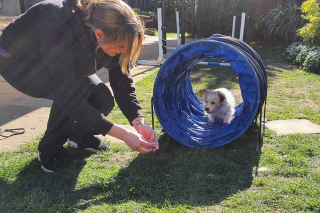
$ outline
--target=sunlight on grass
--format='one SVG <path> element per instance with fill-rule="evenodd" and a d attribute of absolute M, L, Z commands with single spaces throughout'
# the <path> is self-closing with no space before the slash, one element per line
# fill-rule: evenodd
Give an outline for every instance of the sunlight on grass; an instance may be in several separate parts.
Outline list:
<path fill-rule="evenodd" d="M 161 131 L 161 126 L 155 116 L 156 128 L 160 143 L 160 151 L 141 156 L 124 144 L 109 143 L 112 149 L 94 155 L 82 150 L 77 150 L 67 147 L 72 159 L 65 167 L 53 174 L 43 174 L 36 158 L 38 139 L 17 151 L 0 154 L 0 204 L 2 212 L 320 212 L 320 135 L 315 134 L 307 135 L 300 134 L 279 136 L 266 128 L 262 151 L 257 151 L 258 141 L 258 132 L 251 127 L 235 141 L 217 149 L 189 148 L 178 143 Z M 304 118 L 319 124 L 320 94 L 320 77 L 281 63 L 279 59 L 282 47 L 256 43 L 252 44 L 263 57 L 268 75 L 268 97 L 267 120 L 297 118 Z M 192 85 L 195 93 L 201 98 L 198 92 L 202 88 L 213 89 L 219 87 L 225 87 L 235 92 L 239 90 L 238 78 L 230 68 L 197 66 L 191 74 Z M 137 83 L 136 91 L 148 123 L 151 124 L 151 115 L 150 102 L 153 91 L 153 86 L 157 72 Z M 129 124 L 117 105 L 108 117 L 117 123 Z M 241 92 L 236 102 L 241 102 Z"/>
<path fill-rule="evenodd" d="M 173 32 L 168 32 L 167 31 L 166 36 L 172 38 L 177 38 L 177 33 Z M 191 35 L 188 31 L 187 33 L 186 31 L 185 36 L 187 38 L 191 37 Z M 158 34 L 159 36 L 157 29 L 156 31 L 156 35 L 158 38 Z"/>

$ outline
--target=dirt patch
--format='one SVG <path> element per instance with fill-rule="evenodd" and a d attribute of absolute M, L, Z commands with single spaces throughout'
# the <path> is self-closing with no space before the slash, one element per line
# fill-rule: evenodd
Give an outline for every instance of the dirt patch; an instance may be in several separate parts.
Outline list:
<path fill-rule="evenodd" d="M 266 62 L 265 65 L 265 67 L 276 71 L 281 71 L 281 72 L 285 71 L 289 69 L 294 69 L 296 68 L 292 65 L 290 65 L 286 63 L 277 62 L 279 63 L 271 62 Z"/>
<path fill-rule="evenodd" d="M 298 95 L 305 95 L 309 94 L 311 89 L 313 89 L 313 86 L 309 85 L 310 86 L 306 85 L 302 85 L 304 86 L 300 86 L 299 88 L 291 89 L 293 90 L 293 94 Z"/>
<path fill-rule="evenodd" d="M 267 109 L 277 109 L 281 107 L 277 106 L 271 104 L 267 104 Z"/>
<path fill-rule="evenodd" d="M 320 109 L 319 105 L 312 100 L 308 98 L 304 98 L 306 99 L 292 100 L 287 100 L 286 103 L 288 105 L 294 106 L 295 105 L 299 107 L 301 109 L 305 108 L 309 109 L 313 111 L 318 111 Z M 267 105 L 268 107 L 269 109 L 269 105 Z M 302 116 L 304 115 L 303 113 Z"/>
<path fill-rule="evenodd" d="M 271 88 L 267 88 L 270 90 L 268 91 L 273 90 L 279 91 L 278 90 L 277 86 L 281 86 L 282 87 L 287 85 L 289 83 L 287 82 L 280 81 L 280 82 L 277 81 L 273 81 L 271 86 L 269 87 Z"/>
<path fill-rule="evenodd" d="M 241 103 L 243 102 L 241 90 L 239 89 L 229 89 L 229 90 L 233 95 L 235 98 L 237 104 Z"/>
<path fill-rule="evenodd" d="M 128 151 L 124 153 L 120 152 L 114 153 L 112 156 L 112 160 L 110 161 L 113 161 L 122 164 L 120 165 L 125 165 L 129 162 L 131 162 L 131 160 L 138 154 L 132 151 Z"/>
<path fill-rule="evenodd" d="M 311 164 L 313 168 L 314 167 L 316 170 L 320 171 L 320 158 L 315 158 L 311 160 Z"/>
<path fill-rule="evenodd" d="M 313 110 L 317 111 L 319 110 L 319 106 L 312 100 L 308 99 L 302 100 L 303 103 L 301 104 L 301 108 L 305 107 L 310 109 Z"/>

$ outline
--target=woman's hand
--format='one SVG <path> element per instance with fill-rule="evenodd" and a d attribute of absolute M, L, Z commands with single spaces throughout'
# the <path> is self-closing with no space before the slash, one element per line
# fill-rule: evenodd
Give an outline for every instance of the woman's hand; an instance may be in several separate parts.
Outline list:
<path fill-rule="evenodd" d="M 148 125 L 146 123 L 143 117 L 138 117 L 132 121 L 132 125 L 135 127 L 136 131 L 144 137 L 144 139 L 150 143 L 154 143 L 155 144 L 152 151 L 156 152 L 159 148 L 158 140 L 156 134 L 152 128 Z"/>
<path fill-rule="evenodd" d="M 142 154 L 146 154 L 152 151 L 154 151 L 155 143 L 150 143 L 144 139 L 144 137 L 140 134 L 136 132 L 128 130 L 127 137 L 127 139 L 123 141 L 125 141 L 125 142 L 132 150 L 140 152 Z"/>
<path fill-rule="evenodd" d="M 124 141 L 132 150 L 140 152 L 142 154 L 146 154 L 152 151 L 155 151 L 155 148 L 156 144 L 152 142 L 153 143 L 150 143 L 144 139 L 143 135 L 140 134 L 134 131 L 128 130 L 116 124 L 114 124 L 112 128 L 110 130 L 108 134 L 119 139 Z"/>

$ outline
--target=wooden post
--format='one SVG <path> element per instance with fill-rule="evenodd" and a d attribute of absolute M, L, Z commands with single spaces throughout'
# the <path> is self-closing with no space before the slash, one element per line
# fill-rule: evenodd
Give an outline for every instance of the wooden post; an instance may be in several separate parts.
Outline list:
<path fill-rule="evenodd" d="M 192 11 L 192 17 L 191 24 L 192 38 L 195 38 L 195 0 L 192 0 L 192 9 L 191 7 Z"/>
<path fill-rule="evenodd" d="M 148 0 L 145 1 L 146 3 L 145 2 L 146 10 L 147 11 L 149 7 L 149 1 Z"/>
<path fill-rule="evenodd" d="M 184 44 L 185 44 L 185 0 L 181 0 L 181 43 Z"/>
<path fill-rule="evenodd" d="M 166 27 L 166 0 L 162 0 L 162 26 Z"/>
<path fill-rule="evenodd" d="M 162 38 L 162 42 L 164 47 L 163 48 L 163 54 L 167 54 L 167 50 L 166 48 L 167 44 L 166 39 L 167 41 L 166 36 L 166 23 L 167 25 L 166 20 L 166 0 L 162 0 L 162 36 L 163 34 Z"/>
<path fill-rule="evenodd" d="M 19 0 L 20 12 L 22 15 L 25 11 L 24 0 Z"/>
<path fill-rule="evenodd" d="M 146 0 L 142 0 L 142 10 L 145 11 L 146 11 Z"/>

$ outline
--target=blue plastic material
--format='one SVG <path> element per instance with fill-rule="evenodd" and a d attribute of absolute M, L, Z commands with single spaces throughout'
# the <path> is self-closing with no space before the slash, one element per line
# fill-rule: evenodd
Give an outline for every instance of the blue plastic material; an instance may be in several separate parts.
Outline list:
<path fill-rule="evenodd" d="M 255 71 L 252 65 L 244 55 L 236 48 L 228 44 L 214 40 L 204 40 L 191 43 L 177 50 L 165 61 L 160 70 L 155 81 L 153 95 L 155 112 L 161 125 L 168 134 L 177 141 L 189 147 L 197 147 L 202 146 L 215 148 L 222 146 L 236 139 L 246 131 L 256 117 L 260 102 L 260 91 L 259 80 Z M 206 58 L 213 58 L 230 64 L 234 71 L 238 75 L 243 101 L 243 102 L 236 107 L 236 112 L 231 124 L 224 124 L 220 121 L 213 124 L 209 124 L 203 110 L 203 104 L 194 93 L 191 84 L 190 75 L 194 65 Z"/>

